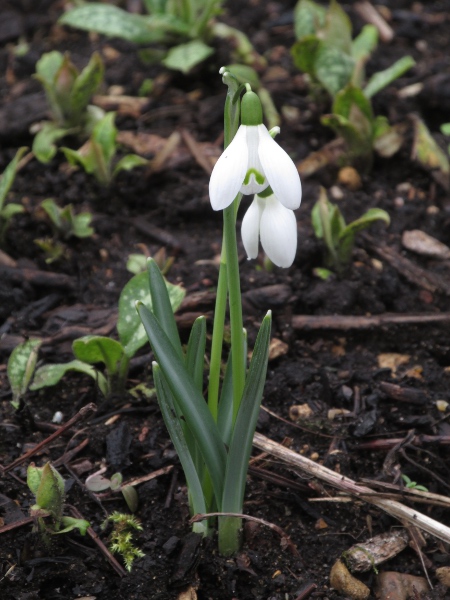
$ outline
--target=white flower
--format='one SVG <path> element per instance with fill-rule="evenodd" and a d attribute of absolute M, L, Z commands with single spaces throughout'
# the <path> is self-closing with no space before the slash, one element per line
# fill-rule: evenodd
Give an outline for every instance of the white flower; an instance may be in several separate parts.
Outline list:
<path fill-rule="evenodd" d="M 241 125 L 232 141 L 218 160 L 211 175 L 209 186 L 209 191 L 212 208 L 216 210 L 223 210 L 231 204 L 240 190 L 244 194 L 258 194 L 270 186 L 278 199 L 287 209 L 293 210 L 299 207 L 301 199 L 301 186 L 300 179 L 296 166 L 288 155 L 273 139 L 267 129 L 262 123 L 257 125 Z"/>
<path fill-rule="evenodd" d="M 243 244 L 249 259 L 256 258 L 258 254 L 259 237 L 266 254 L 275 265 L 286 268 L 291 266 L 295 258 L 297 245 L 297 226 L 294 212 L 282 204 L 275 195 L 272 194 L 264 198 L 256 195 L 245 215 L 242 222 L 241 232 Z"/>

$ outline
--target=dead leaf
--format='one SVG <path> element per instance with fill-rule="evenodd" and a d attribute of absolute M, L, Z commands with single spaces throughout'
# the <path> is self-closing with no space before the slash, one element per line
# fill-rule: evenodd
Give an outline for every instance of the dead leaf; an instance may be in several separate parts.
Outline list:
<path fill-rule="evenodd" d="M 387 368 L 391 369 L 393 377 L 396 374 L 398 367 L 409 362 L 412 356 L 403 354 L 393 353 L 383 353 L 379 355 L 377 360 L 379 368 Z"/>
<path fill-rule="evenodd" d="M 405 231 L 402 236 L 402 244 L 406 249 L 414 252 L 420 255 L 442 260 L 450 259 L 450 248 L 442 242 L 420 230 L 413 230 L 409 231 Z"/>

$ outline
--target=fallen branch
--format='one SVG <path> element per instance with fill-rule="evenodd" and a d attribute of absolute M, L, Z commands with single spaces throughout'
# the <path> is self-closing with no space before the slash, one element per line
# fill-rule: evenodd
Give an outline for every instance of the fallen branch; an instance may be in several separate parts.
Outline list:
<path fill-rule="evenodd" d="M 397 501 L 378 497 L 378 494 L 369 488 L 358 484 L 349 478 L 341 475 L 269 439 L 259 433 L 255 433 L 253 443 L 258 449 L 270 453 L 291 466 L 297 467 L 311 476 L 315 477 L 348 494 L 375 506 L 401 521 L 405 521 L 448 543 L 450 542 L 450 528 L 419 512 L 404 505 Z"/>
<path fill-rule="evenodd" d="M 308 330 L 331 329 L 345 330 L 352 329 L 367 329 L 389 325 L 424 325 L 434 323 L 446 323 L 450 322 L 450 313 L 427 314 L 402 314 L 386 313 L 378 315 L 364 316 L 322 315 L 324 316 L 304 315 L 296 315 L 292 317 L 292 328 L 299 330 Z"/>

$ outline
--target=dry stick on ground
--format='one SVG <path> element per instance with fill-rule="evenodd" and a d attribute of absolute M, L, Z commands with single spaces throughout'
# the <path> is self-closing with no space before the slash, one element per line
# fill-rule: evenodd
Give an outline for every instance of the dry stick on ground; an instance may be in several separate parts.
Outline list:
<path fill-rule="evenodd" d="M 354 9 L 362 19 L 376 27 L 382 41 L 385 42 L 390 42 L 394 36 L 394 31 L 372 4 L 366 0 L 354 4 Z"/>
<path fill-rule="evenodd" d="M 358 484 L 354 481 L 310 460 L 303 456 L 267 438 L 259 433 L 255 433 L 253 443 L 258 449 L 272 454 L 291 466 L 295 466 L 312 476 L 317 478 L 350 495 L 375 506 L 401 521 L 405 521 L 417 527 L 446 542 L 450 543 L 450 528 L 419 512 L 406 506 L 395 500 L 381 498 L 369 488 Z"/>
<path fill-rule="evenodd" d="M 368 329 L 390 325 L 406 325 L 411 324 L 420 325 L 436 323 L 450 323 L 450 312 L 445 313 L 431 314 L 394 314 L 388 313 L 371 316 L 353 316 L 331 315 L 318 316 L 306 315 L 293 315 L 291 323 L 293 328 L 299 330 L 308 330 L 331 329 L 343 330 L 356 329 Z"/>
<path fill-rule="evenodd" d="M 367 234 L 362 234 L 370 250 L 377 254 L 381 259 L 386 261 L 410 282 L 432 293 L 440 292 L 450 297 L 450 284 L 446 282 L 443 278 L 420 267 L 410 260 L 392 248 L 384 245 L 379 245 L 372 237 Z"/>
<path fill-rule="evenodd" d="M 96 404 L 91 403 L 81 408 L 82 409 L 69 420 L 55 432 L 29 451 L 5 467 L 0 466 L 0 473 L 3 475 L 26 461 L 43 448 L 48 445 L 60 436 L 67 430 L 71 428 L 77 422 L 87 417 L 90 413 L 94 413 L 97 409 Z"/>
<path fill-rule="evenodd" d="M 95 532 L 91 527 L 87 527 L 87 533 L 99 548 L 102 553 L 117 573 L 122 577 L 127 575 L 126 571 L 115 558 L 108 549 Z M 72 514 L 72 516 L 78 519 L 83 519 L 83 515 L 74 507 L 66 504 Z"/>

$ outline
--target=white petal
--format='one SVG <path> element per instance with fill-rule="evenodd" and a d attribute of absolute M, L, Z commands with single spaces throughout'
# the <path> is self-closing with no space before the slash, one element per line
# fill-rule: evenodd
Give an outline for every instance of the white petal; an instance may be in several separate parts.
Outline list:
<path fill-rule="evenodd" d="M 241 233 L 243 244 L 246 252 L 249 259 L 257 258 L 258 254 L 259 236 L 260 221 L 262 212 L 261 202 L 256 196 L 245 214 L 242 222 Z"/>
<path fill-rule="evenodd" d="M 247 195 L 256 194 L 267 188 L 268 184 L 267 179 L 264 174 L 264 170 L 259 158 L 259 132 L 257 126 L 247 126 L 247 135 L 248 159 L 246 177 L 248 170 L 252 170 L 247 184 L 243 184 L 240 189 L 242 193 Z M 256 175 L 260 180 L 262 177 L 262 182 L 256 181 Z"/>
<path fill-rule="evenodd" d="M 265 199 L 265 206 L 261 217 L 260 228 L 260 233 L 262 246 L 267 255 L 275 265 L 286 268 L 291 266 L 295 259 L 297 244 L 297 225 L 295 216 L 292 210 L 288 209 L 280 203 L 276 197 L 272 195 Z"/>
<path fill-rule="evenodd" d="M 222 210 L 228 207 L 233 201 L 239 191 L 246 174 L 248 161 L 248 151 L 246 137 L 246 126 L 241 126 L 230 144 L 224 151 L 216 163 L 212 172 L 209 184 L 209 192 L 211 204 L 214 210 Z"/>
<path fill-rule="evenodd" d="M 287 208 L 293 210 L 297 209 L 300 205 L 302 192 L 299 174 L 295 165 L 288 155 L 272 138 L 264 125 L 259 125 L 258 129 L 260 141 L 259 144 L 259 157 L 270 186 L 278 200 Z"/>

